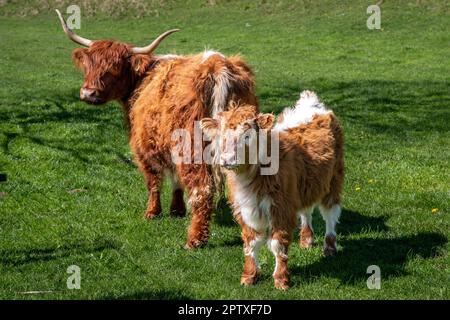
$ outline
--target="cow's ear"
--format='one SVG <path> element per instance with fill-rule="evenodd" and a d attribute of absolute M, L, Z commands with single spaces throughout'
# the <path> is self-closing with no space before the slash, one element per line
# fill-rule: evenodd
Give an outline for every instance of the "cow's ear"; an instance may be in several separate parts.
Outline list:
<path fill-rule="evenodd" d="M 152 61 L 151 57 L 149 55 L 139 54 L 132 54 L 130 58 L 130 62 L 134 72 L 139 76 L 143 76 L 148 69 Z"/>
<path fill-rule="evenodd" d="M 218 120 L 210 118 L 205 118 L 200 121 L 200 127 L 202 131 L 208 138 L 213 139 L 214 139 L 217 134 L 219 125 Z"/>
<path fill-rule="evenodd" d="M 261 114 L 256 118 L 256 122 L 259 128 L 268 130 L 272 128 L 274 124 L 275 120 L 275 116 L 272 114 Z"/>
<path fill-rule="evenodd" d="M 72 54 L 72 58 L 75 64 L 79 69 L 84 70 L 85 68 L 85 63 L 88 49 L 86 48 L 78 48 L 74 50 Z"/>

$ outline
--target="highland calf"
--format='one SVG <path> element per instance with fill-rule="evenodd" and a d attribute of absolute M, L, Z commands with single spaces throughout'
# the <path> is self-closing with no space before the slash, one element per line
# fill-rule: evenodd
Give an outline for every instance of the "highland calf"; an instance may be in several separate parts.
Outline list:
<path fill-rule="evenodd" d="M 68 27 L 61 14 L 57 11 L 64 31 L 70 39 L 87 48 L 78 48 L 73 51 L 73 60 L 85 75 L 84 83 L 80 90 L 80 99 L 88 103 L 98 105 L 113 100 L 119 101 L 123 108 L 125 121 L 129 129 L 129 140 L 138 166 L 144 175 L 149 195 L 145 218 L 153 218 L 161 215 L 160 191 L 162 180 L 166 174 L 172 179 L 173 195 L 170 211 L 172 216 L 184 216 L 186 212 L 183 196 L 184 188 L 188 189 L 188 196 L 192 211 L 192 218 L 186 248 L 199 247 L 207 242 L 209 234 L 209 222 L 213 206 L 213 195 L 221 181 L 219 171 L 204 163 L 185 163 L 175 164 L 172 160 L 171 150 L 176 142 L 172 140 L 172 131 L 181 129 L 193 133 L 194 123 L 205 117 L 213 116 L 226 109 L 230 102 L 236 101 L 257 105 L 254 89 L 253 75 L 249 67 L 238 57 L 225 58 L 221 53 L 209 51 L 193 56 L 159 55 L 152 54 L 164 38 L 177 30 L 168 30 L 146 47 L 134 47 L 128 44 L 109 40 L 92 41 L 77 35 Z"/>
<path fill-rule="evenodd" d="M 225 168 L 230 201 L 235 218 L 241 226 L 244 245 L 245 262 L 240 284 L 250 285 L 255 283 L 260 272 L 257 257 L 258 251 L 267 239 L 268 246 L 276 258 L 276 265 L 273 275 L 276 288 L 285 289 L 289 288 L 288 248 L 299 219 L 301 219 L 301 247 L 310 247 L 313 242 L 313 233 L 311 215 L 314 208 L 317 204 L 326 223 L 326 231 L 324 245 L 324 255 L 329 256 L 335 255 L 337 250 L 335 227 L 341 212 L 341 194 L 344 180 L 343 137 L 341 128 L 333 112 L 326 109 L 313 92 L 303 91 L 296 107 L 283 110 L 276 124 L 272 114 L 258 114 L 257 107 L 250 105 L 243 105 L 218 114 L 216 119 L 207 118 L 201 121 L 201 126 L 204 133 L 212 139 L 216 139 L 220 154 L 220 164 Z M 261 140 L 259 131 L 266 131 L 268 135 L 278 135 L 278 172 L 272 175 L 262 175 L 260 162 L 251 165 L 249 150 L 256 145 L 258 154 L 272 152 L 274 148 L 269 139 Z M 245 149 L 246 157 L 243 163 L 237 161 L 237 151 L 240 147 Z"/>

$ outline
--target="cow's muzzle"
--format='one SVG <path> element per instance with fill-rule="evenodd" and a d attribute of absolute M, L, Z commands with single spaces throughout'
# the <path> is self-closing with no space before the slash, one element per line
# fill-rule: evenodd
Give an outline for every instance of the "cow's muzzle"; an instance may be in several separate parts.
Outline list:
<path fill-rule="evenodd" d="M 81 88 L 80 91 L 80 99 L 83 101 L 88 103 L 97 105 L 105 103 L 104 102 L 104 101 L 99 95 L 98 91 L 94 89 L 85 88 Z"/>

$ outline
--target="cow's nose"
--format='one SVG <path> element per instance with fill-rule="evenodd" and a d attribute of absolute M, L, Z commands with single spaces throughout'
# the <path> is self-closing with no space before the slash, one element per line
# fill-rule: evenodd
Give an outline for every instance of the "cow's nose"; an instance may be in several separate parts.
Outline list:
<path fill-rule="evenodd" d="M 80 96 L 81 100 L 91 100 L 97 96 L 97 91 L 93 89 L 85 88 L 81 88 L 80 91 Z"/>

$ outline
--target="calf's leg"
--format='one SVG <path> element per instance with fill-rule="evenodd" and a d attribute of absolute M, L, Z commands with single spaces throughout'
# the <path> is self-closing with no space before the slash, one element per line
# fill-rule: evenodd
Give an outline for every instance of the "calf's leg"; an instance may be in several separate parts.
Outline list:
<path fill-rule="evenodd" d="M 258 232 L 247 226 L 241 219 L 239 214 L 235 215 L 236 219 L 241 226 L 242 230 L 242 239 L 244 243 L 244 256 L 245 256 L 243 272 L 240 280 L 241 285 L 252 285 L 256 283 L 260 274 L 260 268 L 258 260 L 258 253 L 261 248 L 266 240 L 266 235 Z"/>
<path fill-rule="evenodd" d="M 330 206 L 323 204 L 319 206 L 323 218 L 326 224 L 326 230 L 324 244 L 323 252 L 325 256 L 333 256 L 337 254 L 336 233 L 336 225 L 339 221 L 340 214 L 341 212 L 341 208 L 339 204 L 335 204 Z"/>
<path fill-rule="evenodd" d="M 310 208 L 303 210 L 298 213 L 301 219 L 300 238 L 300 247 L 305 248 L 311 248 L 313 244 L 314 238 L 314 233 L 312 225 L 312 216 L 313 208 Z"/>
<path fill-rule="evenodd" d="M 290 274 L 288 268 L 288 250 L 292 237 L 292 230 L 278 229 L 273 229 L 268 245 L 273 254 L 274 254 L 276 263 L 275 268 L 273 275 L 274 280 L 274 284 L 277 289 L 285 290 L 289 288 Z"/>

